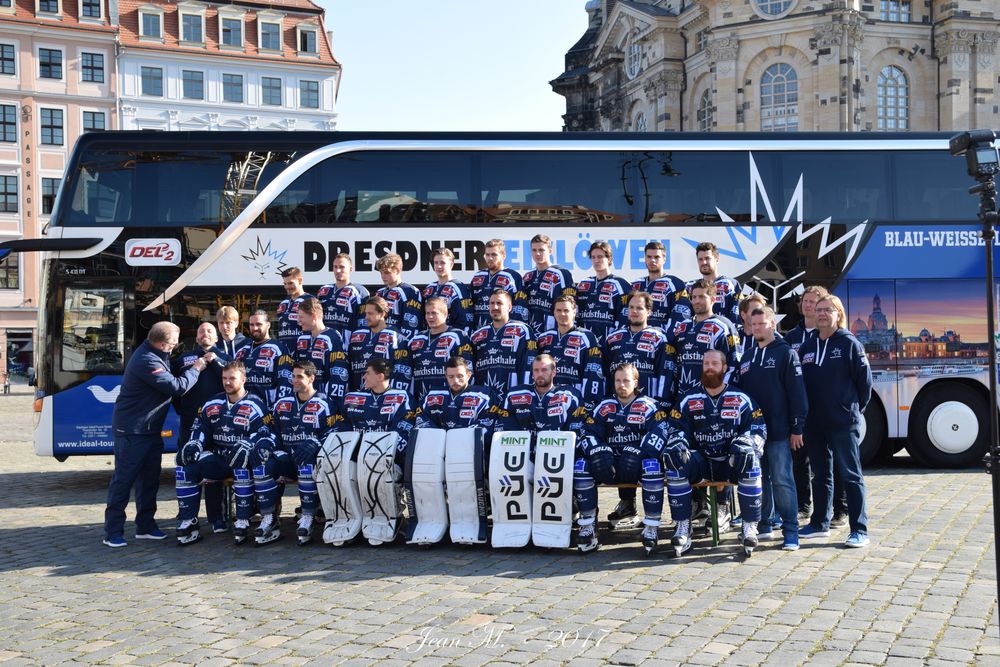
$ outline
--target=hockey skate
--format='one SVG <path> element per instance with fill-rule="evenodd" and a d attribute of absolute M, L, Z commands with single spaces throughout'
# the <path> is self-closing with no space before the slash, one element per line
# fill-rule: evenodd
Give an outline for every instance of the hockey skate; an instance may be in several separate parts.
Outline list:
<path fill-rule="evenodd" d="M 276 519 L 276 514 L 271 513 L 263 516 L 259 525 L 255 532 L 255 543 L 258 545 L 263 545 L 280 539 L 280 532 L 278 523 Z"/>
<path fill-rule="evenodd" d="M 643 530 L 642 535 L 642 544 L 647 557 L 652 555 L 658 544 L 658 526 L 646 525 Z"/>
<path fill-rule="evenodd" d="M 249 520 L 243 519 L 237 519 L 234 523 L 233 528 L 233 532 L 235 544 L 240 545 L 248 539 L 250 530 L 250 524 Z"/>
<path fill-rule="evenodd" d="M 741 540 L 744 551 L 747 557 L 751 556 L 754 549 L 759 543 L 757 531 L 757 523 L 750 521 L 744 521 Z"/>
<path fill-rule="evenodd" d="M 577 548 L 580 553 L 588 553 L 595 550 L 599 547 L 595 523 L 580 524 L 577 535 Z"/>
<path fill-rule="evenodd" d="M 313 533 L 313 527 L 314 517 L 311 515 L 302 515 L 299 519 L 296 533 L 299 546 L 304 546 L 312 541 Z"/>
<path fill-rule="evenodd" d="M 621 499 L 613 511 L 607 515 L 607 517 L 613 529 L 618 530 L 633 528 L 641 524 L 641 520 L 637 513 L 636 506 L 634 497 L 627 499 Z"/>
<path fill-rule="evenodd" d="M 688 520 L 681 520 L 677 521 L 675 533 L 672 539 L 672 545 L 675 551 L 675 555 L 679 557 L 692 548 L 692 541 L 690 531 L 692 521 Z"/>
<path fill-rule="evenodd" d="M 178 527 L 176 533 L 178 544 L 184 546 L 198 542 L 201 538 L 198 518 L 183 520 Z"/>

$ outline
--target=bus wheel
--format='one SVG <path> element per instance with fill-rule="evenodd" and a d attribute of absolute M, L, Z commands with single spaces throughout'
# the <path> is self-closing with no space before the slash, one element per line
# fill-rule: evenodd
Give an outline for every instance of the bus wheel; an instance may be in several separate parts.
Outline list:
<path fill-rule="evenodd" d="M 886 415 L 879 399 L 874 393 L 863 415 L 860 446 L 859 451 L 861 463 L 864 467 L 873 463 L 882 463 L 887 457 L 887 451 L 885 446 L 886 426 Z"/>
<path fill-rule="evenodd" d="M 979 463 L 987 449 L 988 433 L 987 399 L 979 392 L 961 383 L 948 382 L 938 384 L 928 389 L 911 412 L 908 430 L 908 452 L 921 464 L 933 468 L 971 466 Z"/>

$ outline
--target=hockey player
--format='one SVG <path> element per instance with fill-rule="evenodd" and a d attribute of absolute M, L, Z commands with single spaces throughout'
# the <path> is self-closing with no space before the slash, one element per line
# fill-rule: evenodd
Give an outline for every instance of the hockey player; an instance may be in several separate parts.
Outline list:
<path fill-rule="evenodd" d="M 512 301 L 510 293 L 498 287 L 489 298 L 489 312 L 493 322 L 476 330 L 471 337 L 476 383 L 490 387 L 499 396 L 505 395 L 512 388 L 529 382 L 531 361 L 535 354 L 535 343 L 529 327 L 523 322 L 510 320 Z"/>
<path fill-rule="evenodd" d="M 446 389 L 431 389 L 424 397 L 415 413 L 415 428 L 431 428 L 452 429 L 479 426 L 486 430 L 484 441 L 488 445 L 496 420 L 502 414 L 495 395 L 488 387 L 469 384 L 472 374 L 470 363 L 465 357 L 453 356 L 446 362 L 444 371 L 447 385 Z"/>
<path fill-rule="evenodd" d="M 702 480 L 734 482 L 738 484 L 738 496 L 742 522 L 742 544 L 748 556 L 758 544 L 757 527 L 761 511 L 761 484 L 759 459 L 767 436 L 765 423 L 761 411 L 747 394 L 727 386 L 725 380 L 728 370 L 725 354 L 712 348 L 704 353 L 700 386 L 682 396 L 671 413 L 669 438 L 663 451 L 671 516 L 678 525 L 672 543 L 678 557 L 691 548 L 691 484 Z"/>
<path fill-rule="evenodd" d="M 185 546 L 201 539 L 197 516 L 201 493 L 201 486 L 204 482 L 232 479 L 236 500 L 236 520 L 233 528 L 234 538 L 238 545 L 248 538 L 254 488 L 251 471 L 266 459 L 273 440 L 265 422 L 266 408 L 261 398 L 246 390 L 246 371 L 241 361 L 232 361 L 223 368 L 222 379 L 224 390 L 204 404 L 192 428 L 191 439 L 180 448 L 177 453 L 176 486 L 180 518 L 177 534 L 178 542 Z"/>
<path fill-rule="evenodd" d="M 431 389 L 445 389 L 447 385 L 445 378 L 445 365 L 452 356 L 463 356 L 471 364 L 473 356 L 470 340 L 462 330 L 448 327 L 448 302 L 442 297 L 432 296 L 424 302 L 424 313 L 428 328 L 414 336 L 409 343 L 409 357 L 413 370 L 413 396 L 417 406 Z"/>
<path fill-rule="evenodd" d="M 650 295 L 644 292 L 634 292 L 628 295 L 628 325 L 614 329 L 608 335 L 604 345 L 603 356 L 608 378 L 620 365 L 631 364 L 638 370 L 641 391 L 648 397 L 666 405 L 671 394 L 673 369 L 667 350 L 667 338 L 663 331 L 647 324 L 654 304 Z"/>
<path fill-rule="evenodd" d="M 335 430 L 340 431 L 397 431 L 400 436 L 399 450 L 404 451 L 409 433 L 412 429 L 413 418 L 409 394 L 405 391 L 389 387 L 392 371 L 390 363 L 380 358 L 372 358 L 367 362 L 363 379 L 363 388 L 349 393 L 345 396 L 341 413 L 335 422 Z"/>
<path fill-rule="evenodd" d="M 739 322 L 738 309 L 739 302 L 742 297 L 742 286 L 737 280 L 718 275 L 718 265 L 720 256 L 718 248 L 712 242 L 701 242 L 696 247 L 696 254 L 701 278 L 688 283 L 689 294 L 692 285 L 700 280 L 708 280 L 716 285 L 712 308 L 713 312 L 724 317 L 735 324 Z"/>
<path fill-rule="evenodd" d="M 364 376 L 369 361 L 375 358 L 381 358 L 393 366 L 392 387 L 408 392 L 411 387 L 412 372 L 409 357 L 408 341 L 399 331 L 387 327 L 386 319 L 390 312 L 389 304 L 380 295 L 367 298 L 363 308 L 367 326 L 353 331 L 348 343 L 348 358 L 350 370 L 349 388 L 354 391 L 362 389 Z"/>
<path fill-rule="evenodd" d="M 671 322 L 675 323 L 687 319 L 691 316 L 690 304 L 687 298 L 686 285 L 679 277 L 664 273 L 663 266 L 666 259 L 666 249 L 661 241 L 649 241 L 644 248 L 645 264 L 648 272 L 647 276 L 632 283 L 632 291 L 646 292 L 652 297 L 653 308 L 648 321 L 649 325 L 667 330 Z"/>
<path fill-rule="evenodd" d="M 586 406 L 591 409 L 604 397 L 606 384 L 602 358 L 602 350 L 595 335 L 590 331 L 576 327 L 577 308 L 575 298 L 569 295 L 563 295 L 556 298 L 553 310 L 556 327 L 542 333 L 538 338 L 537 352 L 552 355 L 556 361 L 556 373 L 555 384 L 560 386 L 567 385 L 577 388 L 580 392 Z"/>
<path fill-rule="evenodd" d="M 379 272 L 384 285 L 376 291 L 376 295 L 382 297 L 390 307 L 386 318 L 386 325 L 398 331 L 409 340 L 422 326 L 422 305 L 420 292 L 412 285 L 402 281 L 402 259 L 397 253 L 390 253 L 381 257 L 376 263 L 375 268 Z"/>
<path fill-rule="evenodd" d="M 370 295 L 366 287 L 351 282 L 353 263 L 347 252 L 335 255 L 332 266 L 335 283 L 324 285 L 318 290 L 316 295 L 323 307 L 323 319 L 326 326 L 339 332 L 344 341 L 348 341 L 353 330 L 364 326 L 363 303 Z"/>
<path fill-rule="evenodd" d="M 474 316 L 471 293 L 468 285 L 454 279 L 452 273 L 455 261 L 455 255 L 450 249 L 441 247 L 434 250 L 432 256 L 432 267 L 439 280 L 427 285 L 422 292 L 422 298 L 426 308 L 427 299 L 435 296 L 444 298 L 447 304 L 448 312 L 447 326 L 461 330 L 468 336 L 474 329 Z"/>
<path fill-rule="evenodd" d="M 250 316 L 248 326 L 252 343 L 237 350 L 237 360 L 242 362 L 246 370 L 246 384 L 248 391 L 257 395 L 269 407 L 280 397 L 291 393 L 291 367 L 293 360 L 286 346 L 269 338 L 270 324 L 266 311 L 258 310 Z"/>
<path fill-rule="evenodd" d="M 180 419 L 177 442 L 178 449 L 190 440 L 192 427 L 200 409 L 207 401 L 222 392 L 222 368 L 230 359 L 223 360 L 222 353 L 216 351 L 217 338 L 215 327 L 209 322 L 204 322 L 199 325 L 196 335 L 196 346 L 190 351 L 176 356 L 171 360 L 172 372 L 175 376 L 180 376 L 200 358 L 204 357 L 208 363 L 204 371 L 200 373 L 194 386 L 181 396 L 173 398 L 172 404 Z M 212 527 L 213 532 L 220 533 L 225 532 L 227 528 L 222 513 L 222 492 L 218 484 L 207 485 L 205 492 L 205 505 L 207 518 Z"/>
<path fill-rule="evenodd" d="M 589 421 L 588 412 L 579 393 L 575 388 L 555 385 L 555 360 L 551 355 L 543 354 L 535 357 L 531 364 L 532 385 L 511 389 L 504 398 L 502 421 L 502 430 L 537 432 L 547 430 L 566 430 L 575 432 L 581 438 Z"/>
<path fill-rule="evenodd" d="M 227 362 L 236 358 L 236 352 L 241 348 L 250 344 L 250 340 L 239 331 L 240 323 L 240 314 L 233 306 L 223 306 L 216 312 L 216 318 L 218 333 L 218 339 L 215 347 L 217 354 Z"/>
<path fill-rule="evenodd" d="M 721 351 L 726 359 L 728 373 L 739 367 L 738 342 L 734 324 L 725 318 L 712 313 L 711 306 L 714 296 L 715 284 L 707 280 L 700 280 L 689 286 L 688 291 L 693 313 L 692 318 L 678 323 L 667 332 L 667 354 L 672 357 L 674 373 L 672 405 L 686 393 L 698 385 L 702 370 L 702 357 L 707 350 L 714 349 Z"/>
<path fill-rule="evenodd" d="M 511 269 L 505 269 L 503 265 L 506 253 L 505 245 L 502 239 L 492 239 L 486 242 L 483 258 L 486 265 L 486 269 L 478 271 L 474 274 L 470 284 L 472 300 L 474 310 L 475 330 L 490 325 L 492 316 L 489 304 L 493 294 L 498 289 L 502 289 L 510 295 L 512 304 L 522 290 L 522 279 L 519 273 Z"/>
<path fill-rule="evenodd" d="M 575 297 L 575 288 L 572 273 L 567 269 L 551 264 L 552 243 L 550 237 L 544 234 L 537 234 L 531 240 L 530 244 L 532 257 L 535 267 L 523 275 L 523 288 L 515 302 L 513 311 L 516 317 L 526 322 L 536 336 L 557 326 L 553 316 L 553 309 L 556 299 L 561 296 Z"/>
<path fill-rule="evenodd" d="M 596 524 L 598 495 L 597 484 L 642 483 L 645 519 L 642 541 L 648 555 L 655 548 L 662 513 L 664 480 L 660 453 L 654 445 L 662 446 L 666 432 L 667 412 L 661 409 L 655 399 L 641 395 L 640 373 L 634 365 L 627 363 L 619 366 L 614 373 L 614 396 L 603 400 L 593 411 L 588 430 L 589 438 L 585 438 L 579 448 L 574 473 L 574 493 L 580 513 L 577 545 L 581 552 L 590 552 L 598 547 Z M 633 496 L 631 511 L 623 509 L 624 499 L 616 510 L 623 514 L 636 515 Z M 646 441 L 647 434 L 653 434 L 652 440 Z"/>
<path fill-rule="evenodd" d="M 596 241 L 590 245 L 589 255 L 595 275 L 579 282 L 576 287 L 578 310 L 578 325 L 592 331 L 602 344 L 610 331 L 627 323 L 627 310 L 626 297 L 631 290 L 631 284 L 624 279 L 611 273 L 612 249 L 606 241 Z"/>
<path fill-rule="evenodd" d="M 303 283 L 304 279 L 301 269 L 297 267 L 291 267 L 281 272 L 282 283 L 288 297 L 279 304 L 277 311 L 277 319 L 278 323 L 277 338 L 289 350 L 294 349 L 296 341 L 301 332 L 301 328 L 298 323 L 298 307 L 302 300 L 310 295 L 303 290 Z"/>
<path fill-rule="evenodd" d="M 303 330 L 297 341 L 293 356 L 296 361 L 311 361 L 314 365 L 315 388 L 334 402 L 339 402 L 346 393 L 348 383 L 349 369 L 344 341 L 335 329 L 325 327 L 322 307 L 317 299 L 309 297 L 301 302 L 299 308 L 299 322 Z"/>
<path fill-rule="evenodd" d="M 259 467 L 254 470 L 254 480 L 260 511 L 263 516 L 256 540 L 258 544 L 265 544 L 280 538 L 279 527 L 275 510 L 280 497 L 283 481 L 296 481 L 302 510 L 297 529 L 297 539 L 300 546 L 307 544 L 312 540 L 313 521 L 319 505 L 314 473 L 317 455 L 325 439 L 333 430 L 336 417 L 334 402 L 315 388 L 318 377 L 316 366 L 310 360 L 301 360 L 294 363 L 292 379 L 293 394 L 278 400 L 266 419 L 274 438 L 273 454 Z"/>

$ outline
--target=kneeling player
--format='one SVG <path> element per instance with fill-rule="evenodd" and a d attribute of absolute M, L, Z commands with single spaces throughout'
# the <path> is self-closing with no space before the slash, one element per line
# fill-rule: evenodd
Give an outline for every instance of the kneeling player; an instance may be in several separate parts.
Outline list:
<path fill-rule="evenodd" d="M 236 500 L 236 519 L 233 530 L 236 543 L 240 544 L 248 538 L 254 488 L 250 470 L 261 463 L 273 441 L 265 421 L 266 411 L 262 399 L 246 390 L 246 371 L 241 361 L 231 361 L 222 370 L 223 391 L 205 403 L 192 426 L 191 439 L 177 452 L 176 490 L 179 507 L 180 521 L 177 531 L 178 542 L 182 545 L 190 544 L 200 539 L 197 515 L 203 483 L 232 479 Z"/>
<path fill-rule="evenodd" d="M 658 409 L 658 402 L 651 397 L 640 395 L 638 370 L 630 363 L 618 367 L 614 373 L 615 396 L 599 403 L 594 410 L 587 437 L 578 448 L 580 456 L 576 462 L 574 478 L 574 493 L 580 513 L 577 546 L 582 553 L 597 549 L 596 519 L 598 495 L 597 484 L 627 484 L 642 483 L 645 518 L 642 538 L 647 554 L 655 548 L 662 513 L 664 480 L 659 450 L 664 441 L 667 413 Z"/>
<path fill-rule="evenodd" d="M 742 541 L 746 554 L 750 555 L 758 543 L 756 526 L 761 514 L 761 484 L 759 459 L 766 437 L 766 427 L 761 411 L 747 394 L 728 387 L 723 380 L 728 369 L 722 351 L 708 349 L 703 357 L 701 386 L 686 394 L 671 412 L 670 436 L 664 450 L 668 491 L 671 514 L 677 525 L 673 545 L 678 556 L 691 548 L 690 528 L 692 484 L 702 480 L 737 482 L 739 504 L 743 522 Z"/>
<path fill-rule="evenodd" d="M 333 429 L 335 414 L 331 400 L 323 393 L 317 391 L 314 386 L 317 374 L 315 365 L 308 360 L 294 363 L 292 374 L 294 395 L 278 399 L 268 418 L 275 442 L 273 455 L 254 471 L 254 479 L 260 511 L 263 516 L 256 542 L 262 544 L 276 540 L 280 535 L 275 510 L 281 491 L 283 481 L 297 481 L 302 511 L 297 530 L 298 545 L 305 545 L 311 541 L 313 522 L 319 504 L 315 479 L 316 458 L 322 444 Z"/>

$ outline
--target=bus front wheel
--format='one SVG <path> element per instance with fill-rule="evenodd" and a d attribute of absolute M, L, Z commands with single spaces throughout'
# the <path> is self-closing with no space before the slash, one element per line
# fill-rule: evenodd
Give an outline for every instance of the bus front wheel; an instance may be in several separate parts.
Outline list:
<path fill-rule="evenodd" d="M 865 466 L 874 463 L 881 463 L 886 458 L 888 453 L 885 446 L 886 426 L 886 415 L 880 401 L 873 393 L 872 397 L 863 414 L 860 448 L 859 452 L 861 464 Z"/>
<path fill-rule="evenodd" d="M 935 468 L 952 468 L 972 466 L 979 463 L 987 449 L 988 429 L 987 399 L 979 391 L 960 383 L 948 382 L 929 387 L 911 411 L 908 432 L 908 451 L 920 464 Z"/>

